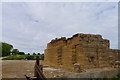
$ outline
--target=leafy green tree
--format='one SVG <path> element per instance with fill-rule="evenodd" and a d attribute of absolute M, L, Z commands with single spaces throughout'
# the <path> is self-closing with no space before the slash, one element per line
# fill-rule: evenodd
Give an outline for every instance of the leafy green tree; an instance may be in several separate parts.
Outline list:
<path fill-rule="evenodd" d="M 19 50 L 17 49 L 13 49 L 12 52 L 13 55 L 17 55 L 19 52 Z"/>
<path fill-rule="evenodd" d="M 13 49 L 13 45 L 11 45 L 7 43 L 0 42 L 1 45 L 2 44 L 1 46 L 0 44 L 0 48 L 2 51 L 0 51 L 1 52 L 2 52 L 2 56 L 6 56 L 10 55 L 11 50 Z"/>

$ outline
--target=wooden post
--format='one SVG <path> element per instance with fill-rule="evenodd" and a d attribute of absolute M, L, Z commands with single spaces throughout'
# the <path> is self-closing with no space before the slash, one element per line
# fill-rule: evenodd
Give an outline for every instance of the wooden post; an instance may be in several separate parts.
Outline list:
<path fill-rule="evenodd" d="M 40 65 L 40 69 L 43 74 L 43 65 Z"/>
<path fill-rule="evenodd" d="M 39 56 L 36 56 L 36 63 L 39 67 L 39 58 L 40 60 Z"/>
<path fill-rule="evenodd" d="M 39 56 L 36 56 L 36 65 L 39 66 Z M 37 80 L 39 80 L 39 75 L 38 72 L 36 78 L 37 76 Z"/>
<path fill-rule="evenodd" d="M 46 80 L 44 75 L 43 72 L 43 66 L 44 65 L 40 64 L 39 59 L 40 61 L 40 57 L 38 56 L 36 56 L 36 60 L 35 69 L 34 76 L 37 77 L 36 80 Z"/>
<path fill-rule="evenodd" d="M 39 66 L 39 56 L 36 56 L 36 64 L 34 64 Z M 35 65 L 34 76 L 34 77 L 38 77 L 36 76 L 38 75 L 36 70 L 36 66 Z"/>

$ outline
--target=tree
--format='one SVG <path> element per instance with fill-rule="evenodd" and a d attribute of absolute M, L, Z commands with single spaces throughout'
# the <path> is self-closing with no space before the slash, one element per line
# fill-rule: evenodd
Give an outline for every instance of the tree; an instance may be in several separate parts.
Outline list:
<path fill-rule="evenodd" d="M 11 50 L 13 49 L 13 45 L 6 43 L 0 42 L 0 44 L 3 44 L 1 45 L 0 46 L 0 50 L 2 50 L 0 53 L 2 52 L 2 56 L 6 56 L 10 55 Z"/>
<path fill-rule="evenodd" d="M 25 55 L 25 53 L 24 52 L 20 52 L 17 54 L 21 55 Z"/>
<path fill-rule="evenodd" d="M 29 55 L 30 55 L 30 53 L 26 54 Z"/>
<path fill-rule="evenodd" d="M 36 55 L 36 53 L 33 53 L 33 55 Z"/>
<path fill-rule="evenodd" d="M 36 54 L 39 55 L 40 55 L 40 53 Z"/>
<path fill-rule="evenodd" d="M 19 52 L 19 50 L 17 49 L 13 49 L 12 52 L 13 55 L 17 55 Z"/>

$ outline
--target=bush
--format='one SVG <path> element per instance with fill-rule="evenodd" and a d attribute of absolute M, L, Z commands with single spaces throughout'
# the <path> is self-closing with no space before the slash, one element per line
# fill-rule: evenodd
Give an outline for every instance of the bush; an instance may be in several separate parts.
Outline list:
<path fill-rule="evenodd" d="M 20 52 L 17 54 L 21 55 L 25 55 L 25 53 L 24 52 Z"/>

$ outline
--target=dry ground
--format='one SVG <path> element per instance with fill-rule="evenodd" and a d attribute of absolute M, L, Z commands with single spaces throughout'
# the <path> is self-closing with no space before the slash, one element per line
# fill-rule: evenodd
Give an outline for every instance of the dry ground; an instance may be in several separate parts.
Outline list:
<path fill-rule="evenodd" d="M 34 75 L 34 70 L 35 60 L 0 60 L 0 66 L 2 66 L 2 78 L 25 78 L 24 74 L 25 76 L 25 74 L 31 77 L 35 76 Z M 61 69 L 59 69 L 51 67 L 45 67 L 43 68 L 44 74 L 46 77 L 47 78 L 59 77 L 71 75 L 74 74 L 78 74 L 73 72 L 72 72 Z M 81 73 L 86 73 L 100 71 L 113 69 L 111 68 L 101 68 L 103 69 L 100 68 L 98 69 L 89 69 L 84 72 Z"/>
<path fill-rule="evenodd" d="M 21 60 L 2 60 L 2 77 L 5 78 L 24 78 L 25 76 L 24 77 L 25 74 L 31 76 L 33 76 L 33 73 L 35 61 L 31 61 Z"/>
<path fill-rule="evenodd" d="M 25 78 L 24 74 L 25 76 L 25 74 L 31 77 L 35 76 L 34 75 L 34 70 L 35 60 L 2 60 L 2 62 L 1 61 L 0 63 L 2 63 L 2 74 L 2 78 Z M 54 68 L 50 67 L 44 67 L 43 69 L 44 73 L 47 78 L 59 77 L 64 75 L 65 76 L 72 74 L 73 74 L 75 73 L 64 70 Z"/>

